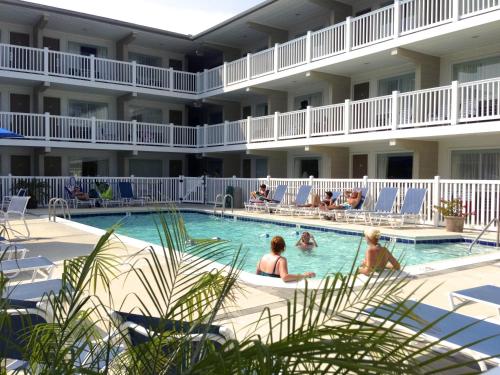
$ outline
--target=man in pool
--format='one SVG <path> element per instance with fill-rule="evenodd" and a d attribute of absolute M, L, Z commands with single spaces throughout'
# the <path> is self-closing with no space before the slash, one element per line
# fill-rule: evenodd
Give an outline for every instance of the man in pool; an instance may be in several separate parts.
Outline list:
<path fill-rule="evenodd" d="M 374 228 L 367 228 L 364 233 L 368 247 L 366 251 L 365 258 L 358 270 L 359 274 L 369 275 L 375 272 L 380 272 L 385 269 L 396 270 L 400 270 L 401 267 L 399 263 L 387 248 L 380 246 L 379 242 L 380 236 L 380 231 Z"/>
<path fill-rule="evenodd" d="M 297 247 L 302 250 L 311 250 L 316 247 L 318 246 L 316 241 L 315 240 L 315 239 L 310 233 L 306 231 L 307 232 L 303 232 L 299 240 L 297 241 L 296 246 Z"/>

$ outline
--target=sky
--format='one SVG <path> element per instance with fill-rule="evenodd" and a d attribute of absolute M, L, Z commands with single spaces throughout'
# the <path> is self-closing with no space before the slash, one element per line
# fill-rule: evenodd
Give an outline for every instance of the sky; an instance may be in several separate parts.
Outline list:
<path fill-rule="evenodd" d="M 147 26 L 180 33 L 193 35 L 205 30 L 263 1 L 264 0 L 31 0 L 30 2 L 67 9 L 96 15 Z"/>

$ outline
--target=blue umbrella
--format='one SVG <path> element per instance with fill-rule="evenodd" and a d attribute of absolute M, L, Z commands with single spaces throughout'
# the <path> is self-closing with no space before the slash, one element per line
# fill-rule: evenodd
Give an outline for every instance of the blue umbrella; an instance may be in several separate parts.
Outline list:
<path fill-rule="evenodd" d="M 2 128 L 0 128 L 0 138 L 19 138 L 23 137 L 22 135 L 18 134 L 6 129 Z"/>

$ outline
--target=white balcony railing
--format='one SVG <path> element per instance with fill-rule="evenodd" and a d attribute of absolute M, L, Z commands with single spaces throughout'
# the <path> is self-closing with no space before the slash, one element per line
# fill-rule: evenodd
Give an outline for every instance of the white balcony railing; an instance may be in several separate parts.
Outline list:
<path fill-rule="evenodd" d="M 121 121 L 36 114 L 0 112 L 0 127 L 16 132 L 27 139 L 51 141 L 84 142 L 107 144 L 145 145 L 196 148 L 193 152 L 200 152 L 199 148 L 232 145 L 244 145 L 252 143 L 303 139 L 343 135 L 436 126 L 446 126 L 489 121 L 500 121 L 500 78 L 458 84 L 455 80 L 451 85 L 403 93 L 395 91 L 391 95 L 356 101 L 347 100 L 343 103 L 283 113 L 277 112 L 271 115 L 196 127 L 141 123 L 134 121 Z"/>
<path fill-rule="evenodd" d="M 500 0 L 395 0 L 394 4 L 357 17 L 347 17 L 346 21 L 314 32 L 309 31 L 306 35 L 239 59 L 199 73 L 182 72 L 171 69 L 141 65 L 134 62 L 126 62 L 34 48 L 0 44 L 0 69 L 21 72 L 77 79 L 81 81 L 94 81 L 156 89 L 194 95 L 238 84 L 261 76 L 275 73 L 303 65 L 339 54 L 343 54 L 416 32 L 493 11 L 500 10 Z"/>

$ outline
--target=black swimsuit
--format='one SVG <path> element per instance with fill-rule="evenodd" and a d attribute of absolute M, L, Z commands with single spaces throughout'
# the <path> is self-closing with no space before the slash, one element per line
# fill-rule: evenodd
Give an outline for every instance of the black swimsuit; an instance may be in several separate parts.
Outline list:
<path fill-rule="evenodd" d="M 281 258 L 281 256 L 279 256 L 276 261 L 273 269 L 273 273 L 268 273 L 263 271 L 259 271 L 258 275 L 263 276 L 278 278 L 280 278 L 280 275 L 278 274 L 276 274 L 276 270 L 277 266 L 278 263 Z M 259 261 L 259 265 L 260 267 L 260 263 Z"/>

